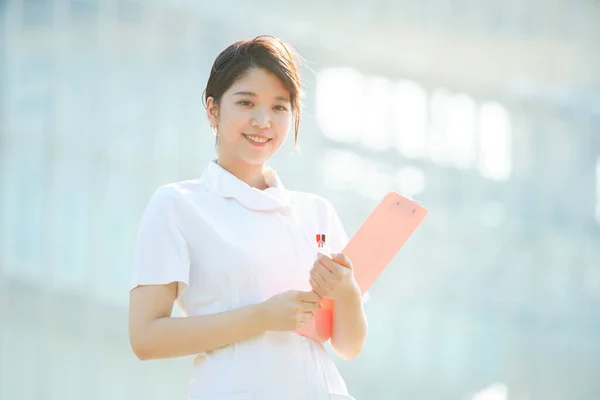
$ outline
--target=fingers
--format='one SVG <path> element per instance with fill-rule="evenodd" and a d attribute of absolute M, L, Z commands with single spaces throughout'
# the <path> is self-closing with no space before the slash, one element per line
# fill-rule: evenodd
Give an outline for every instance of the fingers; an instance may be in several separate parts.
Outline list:
<path fill-rule="evenodd" d="M 345 272 L 344 269 L 349 268 L 344 265 L 341 265 L 333 259 L 321 254 L 320 253 L 318 259 L 315 263 L 315 265 L 320 264 L 325 268 L 331 273 L 338 277 Z M 342 259 L 338 257 L 337 259 Z"/>
<path fill-rule="evenodd" d="M 296 327 L 297 329 L 301 328 L 307 324 L 314 315 L 312 312 L 303 312 L 305 313 L 300 313 L 296 315 Z"/>
<path fill-rule="evenodd" d="M 340 271 L 331 272 L 326 268 L 317 262 L 311 270 L 310 275 L 312 277 L 317 281 L 322 289 L 329 291 L 338 285 L 342 281 L 343 277 L 343 273 Z M 319 294 L 323 296 L 323 292 Z"/>
<path fill-rule="evenodd" d="M 303 302 L 300 309 L 301 311 L 301 313 L 305 313 L 314 311 L 318 310 L 322 308 L 321 304 L 319 302 L 313 303 Z"/>
<path fill-rule="evenodd" d="M 319 253 L 317 257 L 317 259 L 313 265 L 313 267 L 318 266 L 316 265 L 321 265 L 331 272 L 334 270 L 334 263 L 331 258 L 330 258 L 326 255 Z"/>
<path fill-rule="evenodd" d="M 311 270 L 311 274 L 314 273 L 318 274 L 324 281 L 328 281 L 335 277 L 334 273 L 318 262 L 316 262 Z"/>
<path fill-rule="evenodd" d="M 326 290 L 331 288 L 331 283 L 328 281 L 331 280 L 331 273 L 322 266 L 319 265 L 310 270 L 310 277 L 317 285 L 318 289 Z M 318 293 L 321 294 L 323 293 Z"/>
<path fill-rule="evenodd" d="M 326 292 L 315 279 L 311 276 L 309 280 L 309 282 L 314 291 L 320 295 L 322 297 L 326 297 L 327 293 Z"/>
<path fill-rule="evenodd" d="M 347 268 L 353 269 L 353 266 L 351 261 L 347 256 L 342 253 L 335 253 L 334 255 L 333 253 L 331 259 L 337 264 Z"/>
<path fill-rule="evenodd" d="M 297 299 L 300 301 L 304 302 L 313 303 L 317 302 L 321 300 L 321 296 L 317 293 L 313 291 L 308 292 L 304 291 L 298 291 L 297 294 Z"/>

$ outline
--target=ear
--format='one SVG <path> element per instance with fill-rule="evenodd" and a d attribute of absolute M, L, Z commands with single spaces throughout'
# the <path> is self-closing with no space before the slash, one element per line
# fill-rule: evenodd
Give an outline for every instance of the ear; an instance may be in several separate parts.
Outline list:
<path fill-rule="evenodd" d="M 218 106 L 215 101 L 213 97 L 208 97 L 206 103 L 206 105 L 207 117 L 211 126 L 217 126 L 218 124 Z"/>

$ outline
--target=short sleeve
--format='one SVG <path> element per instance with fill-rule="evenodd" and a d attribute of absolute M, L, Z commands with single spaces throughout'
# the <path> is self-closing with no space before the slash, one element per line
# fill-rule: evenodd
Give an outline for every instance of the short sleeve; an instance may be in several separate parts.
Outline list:
<path fill-rule="evenodd" d="M 332 204 L 328 200 L 329 216 L 329 236 L 327 239 L 329 247 L 332 253 L 341 253 L 347 244 L 349 240 L 348 236 L 342 223 L 335 209 Z M 362 295 L 362 300 L 363 304 L 371 298 L 368 291 Z"/>
<path fill-rule="evenodd" d="M 178 297 L 186 290 L 189 285 L 190 257 L 187 243 L 182 232 L 178 209 L 181 205 L 181 201 L 175 191 L 165 187 L 161 187 L 156 191 L 146 208 L 141 219 L 134 251 L 134 263 L 130 290 L 139 285 L 145 285 L 168 284 L 174 282 L 178 282 Z"/>

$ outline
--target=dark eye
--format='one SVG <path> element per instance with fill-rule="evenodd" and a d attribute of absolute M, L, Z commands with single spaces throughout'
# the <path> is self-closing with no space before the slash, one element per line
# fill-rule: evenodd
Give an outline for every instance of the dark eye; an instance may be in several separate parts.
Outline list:
<path fill-rule="evenodd" d="M 246 100 L 242 100 L 237 103 L 243 106 L 246 107 L 252 106 L 252 103 L 250 101 Z"/>
<path fill-rule="evenodd" d="M 286 107 L 281 105 L 278 105 L 274 107 L 277 111 L 287 111 L 287 108 Z"/>

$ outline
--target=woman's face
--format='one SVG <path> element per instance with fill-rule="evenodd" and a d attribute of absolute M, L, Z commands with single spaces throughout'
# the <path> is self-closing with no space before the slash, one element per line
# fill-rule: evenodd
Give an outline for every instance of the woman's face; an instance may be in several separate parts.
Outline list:
<path fill-rule="evenodd" d="M 218 133 L 218 156 L 220 161 L 258 165 L 262 164 L 270 158 L 281 146 L 285 141 L 292 119 L 290 96 L 289 92 L 275 75 L 261 68 L 252 68 L 233 84 L 222 96 L 218 108 L 210 96 L 207 100 L 207 109 L 209 120 L 213 126 L 217 126 Z"/>

